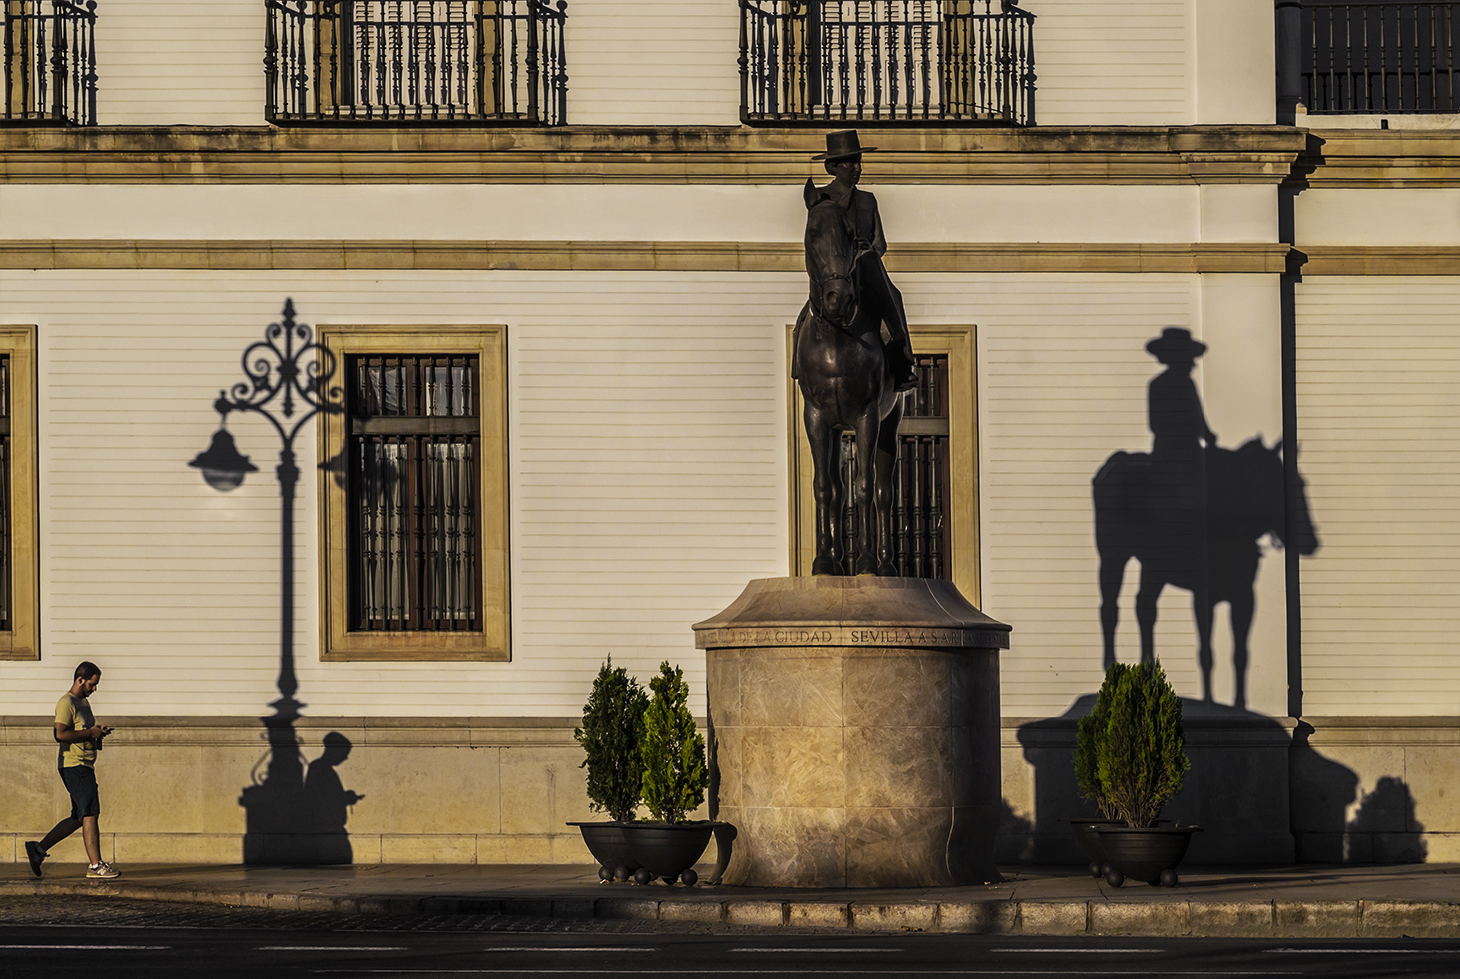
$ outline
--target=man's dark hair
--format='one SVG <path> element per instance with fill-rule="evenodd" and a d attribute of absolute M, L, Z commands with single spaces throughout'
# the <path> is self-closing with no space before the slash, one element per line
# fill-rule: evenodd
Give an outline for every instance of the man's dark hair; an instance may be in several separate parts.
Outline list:
<path fill-rule="evenodd" d="M 100 676 L 102 671 L 93 663 L 89 661 L 83 661 L 77 666 L 73 676 L 73 680 L 80 679 L 90 679 L 93 677 Z"/>

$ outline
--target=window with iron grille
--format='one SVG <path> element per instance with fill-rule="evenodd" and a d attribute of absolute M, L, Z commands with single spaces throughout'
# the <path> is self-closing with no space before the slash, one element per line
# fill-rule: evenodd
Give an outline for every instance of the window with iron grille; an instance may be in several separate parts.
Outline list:
<path fill-rule="evenodd" d="M 983 121 L 1033 125 L 1035 82 L 1033 15 L 1017 6 L 1019 0 L 741 0 L 741 41 L 742 120 L 748 123 L 831 122 L 872 121 L 918 123 Z"/>
<path fill-rule="evenodd" d="M 566 0 L 269 0 L 265 61 L 267 88 L 266 116 L 271 122 L 406 123 L 468 123 L 501 122 L 558 125 L 565 121 L 567 79 L 564 40 Z"/>
<path fill-rule="evenodd" d="M 1371 114 L 1450 113 L 1460 110 L 1460 93 L 1457 89 L 1455 45 L 1460 24 L 1460 2 L 1411 2 L 1407 0 L 1368 0 L 1364 2 L 1340 2 L 1336 0 L 1305 0 L 1302 7 L 1297 55 L 1301 60 L 1302 98 L 1307 112 L 1314 114 Z"/>
<path fill-rule="evenodd" d="M 3 19 L 4 70 L 2 122 L 27 125 L 50 124 L 94 125 L 96 120 L 96 60 L 94 40 L 96 0 L 0 0 L 0 15 Z"/>
<path fill-rule="evenodd" d="M 482 585 L 478 543 L 480 423 L 478 358 L 470 356 L 363 356 L 348 357 L 349 401 L 348 470 L 351 628 L 357 630 L 477 630 L 481 629 Z"/>
<path fill-rule="evenodd" d="M 951 579 L 949 506 L 951 447 L 949 441 L 948 355 L 942 354 L 916 356 L 917 387 L 904 395 L 904 414 L 899 430 L 899 446 L 894 509 L 894 560 L 899 576 Z M 845 564 L 853 566 L 857 552 L 857 511 L 848 494 L 843 520 Z M 853 486 L 857 452 L 854 436 L 848 432 L 842 436 L 843 486 Z"/>

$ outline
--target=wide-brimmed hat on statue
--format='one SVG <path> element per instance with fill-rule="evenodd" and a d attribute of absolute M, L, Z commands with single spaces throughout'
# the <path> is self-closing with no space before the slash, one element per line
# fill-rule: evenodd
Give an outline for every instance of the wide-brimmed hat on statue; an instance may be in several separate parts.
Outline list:
<path fill-rule="evenodd" d="M 845 130 L 829 133 L 826 137 L 827 151 L 812 158 L 813 162 L 822 161 L 837 161 L 876 151 L 876 147 L 860 147 L 858 135 L 856 130 Z"/>
<path fill-rule="evenodd" d="M 1206 351 L 1207 347 L 1204 343 L 1193 339 L 1188 329 L 1175 327 L 1166 327 L 1160 337 L 1146 343 L 1146 350 L 1163 363 L 1170 363 L 1174 360 L 1193 360 L 1199 357 Z"/>

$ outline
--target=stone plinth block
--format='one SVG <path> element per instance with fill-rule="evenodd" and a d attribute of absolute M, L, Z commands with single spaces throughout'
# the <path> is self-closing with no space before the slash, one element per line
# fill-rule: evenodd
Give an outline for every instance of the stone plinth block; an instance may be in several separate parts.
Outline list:
<path fill-rule="evenodd" d="M 693 627 L 707 658 L 711 769 L 717 819 L 735 824 L 738 832 L 724 882 L 760 886 L 839 887 L 945 886 L 995 881 L 994 844 L 1001 808 L 998 650 L 1008 648 L 1009 627 L 982 614 L 946 580 L 860 577 L 755 579 L 729 609 Z"/>

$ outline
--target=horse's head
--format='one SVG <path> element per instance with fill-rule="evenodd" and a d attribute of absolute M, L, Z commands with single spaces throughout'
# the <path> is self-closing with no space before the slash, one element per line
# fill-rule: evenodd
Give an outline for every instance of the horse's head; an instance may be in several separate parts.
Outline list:
<path fill-rule="evenodd" d="M 1259 436 L 1241 445 L 1235 452 L 1239 485 L 1244 482 L 1255 495 L 1253 499 L 1263 532 L 1270 533 L 1278 546 L 1289 546 L 1306 556 L 1317 552 L 1318 541 L 1309 511 L 1304 481 L 1299 473 L 1291 485 L 1286 482 L 1283 458 L 1283 441 L 1280 437 L 1269 449 Z"/>
<path fill-rule="evenodd" d="M 845 218 L 839 206 L 827 199 L 813 202 L 808 199 L 808 216 L 805 237 L 806 268 L 812 283 L 812 308 L 818 316 L 838 326 L 849 327 L 858 312 L 857 288 L 853 276 L 854 253 Z"/>
<path fill-rule="evenodd" d="M 1287 503 L 1287 544 L 1304 556 L 1310 556 L 1318 551 L 1319 543 L 1315 527 L 1312 521 L 1306 491 L 1306 483 L 1295 463 L 1298 449 L 1294 446 L 1293 482 L 1288 486 Z M 1283 448 L 1283 440 L 1279 438 L 1273 450 L 1280 453 Z"/>

